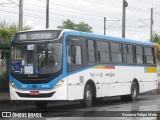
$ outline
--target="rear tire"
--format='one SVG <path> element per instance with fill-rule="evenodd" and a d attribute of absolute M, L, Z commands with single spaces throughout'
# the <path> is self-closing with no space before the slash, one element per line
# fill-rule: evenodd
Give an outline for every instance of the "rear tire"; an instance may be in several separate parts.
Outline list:
<path fill-rule="evenodd" d="M 138 86 L 134 81 L 131 86 L 131 91 L 130 100 L 132 101 L 136 101 L 137 100 L 138 92 Z"/>
<path fill-rule="evenodd" d="M 36 107 L 42 109 L 47 107 L 48 102 L 46 101 L 35 101 L 35 103 Z"/>
<path fill-rule="evenodd" d="M 122 95 L 121 98 L 122 101 L 136 101 L 137 100 L 138 92 L 138 86 L 136 82 L 132 82 L 131 89 L 131 91 L 130 95 Z"/>
<path fill-rule="evenodd" d="M 91 88 L 90 84 L 88 84 L 85 86 L 84 93 L 84 98 L 81 103 L 83 106 L 84 107 L 88 108 L 92 106 L 93 96 L 92 88 Z"/>

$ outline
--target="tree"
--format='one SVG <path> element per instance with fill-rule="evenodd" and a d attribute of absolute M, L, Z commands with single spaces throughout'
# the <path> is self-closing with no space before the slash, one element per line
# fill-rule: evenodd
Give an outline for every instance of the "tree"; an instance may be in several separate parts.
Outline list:
<path fill-rule="evenodd" d="M 6 21 L 2 21 L 4 22 L 0 22 L 0 40 L 3 39 L 5 40 L 5 44 L 9 44 L 12 36 L 17 32 L 18 32 L 18 25 L 16 23 L 12 23 L 10 24 L 6 23 Z M 31 28 L 31 27 L 27 25 L 28 26 L 24 26 L 23 29 L 24 30 L 30 30 Z"/>
<path fill-rule="evenodd" d="M 68 29 L 76 30 L 75 26 L 77 25 L 74 23 L 69 19 L 68 18 L 65 22 L 64 20 L 61 26 L 57 26 L 57 28 Z"/>
<path fill-rule="evenodd" d="M 80 24 L 76 24 L 69 19 L 65 20 L 67 21 L 63 21 L 61 26 L 57 26 L 57 28 L 66 29 L 70 29 L 84 32 L 92 32 L 92 27 L 90 26 L 88 26 L 90 25 L 83 22 L 78 23 Z"/>
<path fill-rule="evenodd" d="M 78 31 L 89 32 L 91 33 L 92 31 L 92 27 L 91 27 L 87 24 L 83 22 L 80 22 L 80 23 L 76 25 L 76 28 Z"/>
<path fill-rule="evenodd" d="M 160 63 L 160 36 L 157 34 L 156 33 L 153 37 L 155 46 L 156 46 L 156 50 L 157 52 L 156 53 L 158 54 L 156 54 L 158 62 Z"/>
<path fill-rule="evenodd" d="M 15 23 L 7 24 L 6 21 L 2 21 L 4 22 L 0 22 L 0 28 L 2 28 L 10 30 L 15 34 L 17 31 L 18 33 L 18 24 Z M 30 30 L 31 28 L 32 27 L 27 25 L 23 27 L 22 30 Z"/>
<path fill-rule="evenodd" d="M 154 42 L 160 44 L 160 36 L 157 34 L 156 33 L 153 37 Z"/>

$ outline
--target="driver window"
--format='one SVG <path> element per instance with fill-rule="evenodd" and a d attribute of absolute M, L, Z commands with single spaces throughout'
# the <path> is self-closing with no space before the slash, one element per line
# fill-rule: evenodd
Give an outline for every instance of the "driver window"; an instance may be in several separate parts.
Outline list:
<path fill-rule="evenodd" d="M 68 45 L 67 48 L 67 58 L 68 64 L 73 65 L 77 64 L 75 65 L 81 65 L 82 64 L 81 53 L 81 46 L 75 45 Z"/>

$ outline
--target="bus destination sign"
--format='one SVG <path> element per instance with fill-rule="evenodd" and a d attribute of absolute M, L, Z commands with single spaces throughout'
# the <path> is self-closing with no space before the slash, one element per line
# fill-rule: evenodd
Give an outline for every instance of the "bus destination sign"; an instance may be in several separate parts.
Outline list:
<path fill-rule="evenodd" d="M 16 39 L 18 41 L 33 40 L 50 40 L 58 38 L 58 32 L 56 31 L 46 31 L 48 32 L 44 31 L 46 32 L 42 31 L 44 32 L 41 31 L 39 32 L 30 32 L 18 33 Z"/>

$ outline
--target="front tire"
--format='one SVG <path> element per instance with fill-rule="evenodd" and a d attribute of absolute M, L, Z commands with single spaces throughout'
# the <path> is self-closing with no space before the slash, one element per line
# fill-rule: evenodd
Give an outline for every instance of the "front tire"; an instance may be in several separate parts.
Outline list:
<path fill-rule="evenodd" d="M 85 87 L 84 92 L 84 98 L 82 102 L 82 105 L 87 108 L 91 107 L 92 105 L 93 98 L 92 100 L 93 96 L 93 94 L 92 89 L 90 85 L 91 84 L 87 84 Z"/>
<path fill-rule="evenodd" d="M 48 102 L 46 101 L 35 101 L 35 103 L 36 107 L 42 109 L 47 107 Z"/>

